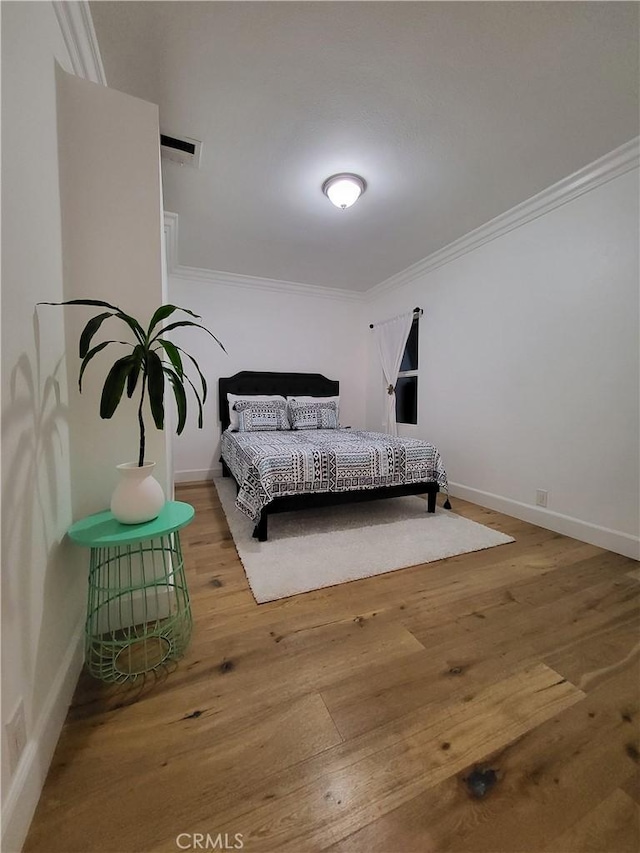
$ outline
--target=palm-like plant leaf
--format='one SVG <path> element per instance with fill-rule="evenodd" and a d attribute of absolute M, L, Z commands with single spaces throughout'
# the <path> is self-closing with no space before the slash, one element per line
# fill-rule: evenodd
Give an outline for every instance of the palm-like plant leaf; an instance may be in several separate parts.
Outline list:
<path fill-rule="evenodd" d="M 199 320 L 200 315 L 172 304 L 160 306 L 153 314 L 147 332 L 136 319 L 125 313 L 117 306 L 103 300 L 75 299 L 62 302 L 43 302 L 38 305 L 64 306 L 69 305 L 91 306 L 108 309 L 89 320 L 82 331 L 79 342 L 81 365 L 79 373 L 79 388 L 81 392 L 84 373 L 91 360 L 111 343 L 119 343 L 132 348 L 131 352 L 113 364 L 104 382 L 100 404 L 101 418 L 111 418 L 121 401 L 126 384 L 128 398 L 132 397 L 142 377 L 142 388 L 138 409 L 138 419 L 140 430 L 139 465 L 143 465 L 145 444 L 144 407 L 145 394 L 148 389 L 149 403 L 155 426 L 161 430 L 164 426 L 164 407 L 165 377 L 172 387 L 178 414 L 177 433 L 181 435 L 186 424 L 187 408 L 186 381 L 192 388 L 198 408 L 198 428 L 203 426 L 203 406 L 207 396 L 207 382 L 195 358 L 165 337 L 167 333 L 177 328 L 190 327 L 201 329 L 211 336 L 225 353 L 226 351 L 220 340 L 202 324 L 188 320 L 175 321 L 157 330 L 158 325 L 179 310 Z M 136 342 L 108 340 L 91 347 L 92 341 L 104 322 L 112 316 L 123 321 L 134 334 Z M 186 371 L 183 357 L 188 359 L 197 371 L 202 388 L 202 397 Z M 160 348 L 165 352 L 170 362 L 171 368 L 159 358 Z"/>
<path fill-rule="evenodd" d="M 199 315 L 191 311 L 172 304 L 163 305 L 158 308 L 151 319 L 147 333 L 149 338 L 156 325 L 161 322 L 176 311 L 181 311 L 188 314 L 193 317 L 199 318 Z"/>
<path fill-rule="evenodd" d="M 102 342 L 85 354 L 80 369 L 78 382 L 79 390 L 82 393 L 82 378 L 87 366 L 94 356 L 107 347 L 109 344 L 116 343 L 122 344 L 126 346 L 131 346 L 127 342 L 112 340 Z"/>
<path fill-rule="evenodd" d="M 183 384 L 181 378 L 171 369 L 165 367 L 164 371 L 168 378 L 173 390 L 178 413 L 178 421 L 176 429 L 177 434 L 180 435 L 182 432 L 186 423 L 187 407 L 187 402 Z"/>
<path fill-rule="evenodd" d="M 198 405 L 199 414 L 198 415 L 198 428 L 202 429 L 203 423 L 203 401 L 201 400 L 197 390 L 188 375 L 186 373 L 184 377 L 190 385 L 193 390 L 195 398 Z"/>
<path fill-rule="evenodd" d="M 131 329 L 140 343 L 144 343 L 146 338 L 145 333 L 142 327 L 134 318 L 122 311 L 119 307 L 107 302 L 101 300 L 85 299 L 75 299 L 61 302 L 42 302 L 37 304 L 41 305 L 62 306 L 72 305 L 95 306 L 103 307 L 111 309 L 116 317 L 124 321 Z"/>
<path fill-rule="evenodd" d="M 135 361 L 127 377 L 127 397 L 131 398 L 135 390 L 142 366 L 144 362 L 144 349 L 141 345 L 137 345 L 134 349 L 132 355 L 134 357 Z"/>
<path fill-rule="evenodd" d="M 116 361 L 110 370 L 105 381 L 101 398 L 100 409 L 100 416 L 104 419 L 108 419 L 112 417 L 121 399 L 127 377 L 135 361 L 134 356 L 130 354 Z"/>
<path fill-rule="evenodd" d="M 79 357 L 84 358 L 87 354 L 90 348 L 91 341 L 94 336 L 104 321 L 110 317 L 114 316 L 113 312 L 105 312 L 89 320 L 80 336 L 79 347 Z"/>
<path fill-rule="evenodd" d="M 198 364 L 194 357 L 185 351 L 180 347 L 176 345 L 176 349 L 190 360 L 193 364 L 199 376 L 201 382 L 202 388 L 202 403 L 206 402 L 208 388 L 206 380 L 200 369 Z M 195 392 L 195 388 L 191 382 L 193 388 Z"/>
<path fill-rule="evenodd" d="M 176 349 L 189 359 L 197 371 L 200 378 L 200 382 L 202 386 L 202 403 L 206 402 L 207 396 L 207 381 L 202 374 L 202 372 L 198 363 L 194 357 L 180 347 L 176 345 Z M 189 380 L 193 389 L 194 391 L 196 390 L 194 384 Z M 185 372 L 185 379 L 190 379 L 189 378 Z"/>
<path fill-rule="evenodd" d="M 145 332 L 140 324 L 133 318 L 123 312 L 119 311 L 115 316 L 124 321 L 129 326 L 140 343 L 144 344 L 146 340 Z"/>
<path fill-rule="evenodd" d="M 158 338 L 160 334 L 165 335 L 167 332 L 176 328 L 189 326 L 190 327 L 196 327 L 201 329 L 208 333 L 218 344 L 226 353 L 226 351 L 223 345 L 213 333 L 203 325 L 192 321 L 184 320 L 186 321 L 177 321 L 166 326 L 152 338 L 149 343 L 153 343 Z"/>
<path fill-rule="evenodd" d="M 172 342 L 157 338 L 155 342 L 162 346 L 169 358 L 178 376 L 182 379 L 184 375 L 184 370 L 178 347 L 174 344 Z"/>
<path fill-rule="evenodd" d="M 74 299 L 72 300 L 68 300 L 61 302 L 41 302 L 37 304 L 42 305 L 60 306 L 71 305 L 79 305 L 90 306 L 105 307 L 115 311 L 120 311 L 119 307 L 102 300 L 86 299 Z"/>
<path fill-rule="evenodd" d="M 164 375 L 162 362 L 156 352 L 149 350 L 147 353 L 147 359 L 146 363 L 150 406 L 155 425 L 158 429 L 162 429 L 164 425 Z"/>

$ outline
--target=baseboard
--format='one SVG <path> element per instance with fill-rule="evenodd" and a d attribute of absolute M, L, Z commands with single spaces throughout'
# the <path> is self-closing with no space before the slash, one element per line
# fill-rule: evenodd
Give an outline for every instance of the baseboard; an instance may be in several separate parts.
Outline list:
<path fill-rule="evenodd" d="M 222 468 L 220 464 L 207 469 L 193 469 L 174 472 L 174 483 L 180 483 L 199 482 L 211 480 L 222 475 Z"/>
<path fill-rule="evenodd" d="M 542 508 L 482 491 L 457 483 L 449 483 L 451 495 L 503 513 L 564 535 L 583 541 L 636 560 L 640 560 L 640 538 L 618 531 L 600 526 Z"/>
<path fill-rule="evenodd" d="M 39 717 L 16 770 L 2 810 L 2 853 L 17 853 L 21 850 L 27 835 L 73 695 L 83 664 L 84 619 L 75 629 L 61 665 L 57 673 Z"/>

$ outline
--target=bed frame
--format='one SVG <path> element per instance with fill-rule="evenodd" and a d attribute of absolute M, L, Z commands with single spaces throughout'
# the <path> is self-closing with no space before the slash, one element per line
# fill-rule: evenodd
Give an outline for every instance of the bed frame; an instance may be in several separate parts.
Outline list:
<path fill-rule="evenodd" d="M 301 395 L 318 396 L 337 396 L 339 392 L 339 382 L 327 378 L 319 374 L 242 371 L 233 376 L 219 379 L 219 415 L 223 431 L 229 426 L 227 393 L 252 395 L 257 394 L 291 396 Z M 263 508 L 259 521 L 254 530 L 253 536 L 262 542 L 268 539 L 268 516 L 272 514 L 316 507 L 366 501 L 411 495 L 427 495 L 427 512 L 435 512 L 437 494 L 440 488 L 436 482 L 427 482 L 332 493 L 318 493 L 276 497 L 267 507 Z M 223 477 L 233 476 L 225 462 L 221 458 Z"/>

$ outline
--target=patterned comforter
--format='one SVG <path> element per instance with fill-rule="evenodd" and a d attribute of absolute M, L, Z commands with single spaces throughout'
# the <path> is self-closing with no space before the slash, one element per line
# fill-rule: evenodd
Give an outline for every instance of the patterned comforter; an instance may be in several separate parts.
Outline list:
<path fill-rule="evenodd" d="M 222 457 L 240 486 L 235 506 L 257 523 L 262 509 L 278 496 L 318 492 L 342 492 L 421 482 L 437 482 L 442 491 L 448 492 L 447 476 L 438 450 L 432 445 L 423 441 L 372 432 L 341 429 L 324 430 L 247 432 L 223 432 L 221 446 Z"/>

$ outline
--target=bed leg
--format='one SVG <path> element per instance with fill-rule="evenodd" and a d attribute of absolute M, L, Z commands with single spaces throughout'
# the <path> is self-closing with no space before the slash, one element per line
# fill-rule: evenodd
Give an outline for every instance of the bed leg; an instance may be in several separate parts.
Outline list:
<path fill-rule="evenodd" d="M 437 493 L 434 491 L 429 491 L 427 495 L 427 513 L 435 513 L 436 507 L 436 497 Z"/>
<path fill-rule="evenodd" d="M 231 473 L 229 468 L 223 459 L 221 459 L 222 467 L 222 477 L 227 478 L 231 476 Z"/>
<path fill-rule="evenodd" d="M 260 518 L 254 529 L 253 538 L 255 538 L 261 542 L 267 541 L 267 532 L 268 516 L 266 511 L 264 508 L 261 512 Z"/>

